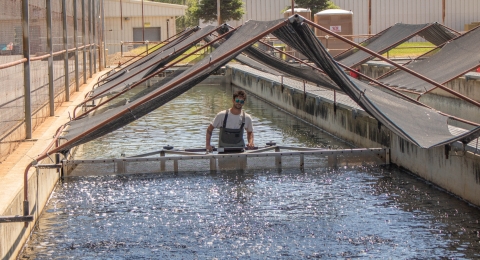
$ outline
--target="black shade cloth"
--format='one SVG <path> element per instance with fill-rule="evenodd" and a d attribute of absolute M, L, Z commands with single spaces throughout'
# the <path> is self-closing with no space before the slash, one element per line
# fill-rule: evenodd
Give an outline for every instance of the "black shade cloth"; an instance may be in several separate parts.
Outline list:
<path fill-rule="evenodd" d="M 175 38 L 171 41 L 165 44 L 156 50 L 153 50 L 155 51 L 149 53 L 149 55 L 142 57 L 139 59 L 117 70 L 116 73 L 109 75 L 105 78 L 101 79 L 100 82 L 102 84 L 109 81 L 113 80 L 118 77 L 122 75 L 128 70 L 132 69 L 132 68 L 142 64 L 152 58 L 156 55 L 167 49 L 168 49 L 173 46 L 174 46 L 188 37 L 193 33 L 199 30 L 200 29 L 197 25 L 196 27 L 190 29 L 186 29 L 185 31 L 181 33 Z"/>
<path fill-rule="evenodd" d="M 327 88 L 342 91 L 328 76 L 308 66 L 301 66 L 290 64 L 279 58 L 265 52 L 265 51 L 252 46 L 246 49 L 242 52 L 246 54 L 250 57 L 240 55 L 236 57 L 237 60 L 244 64 L 256 69 L 276 75 L 280 72 L 298 79 L 305 80 Z"/>
<path fill-rule="evenodd" d="M 70 148 L 97 138 L 122 127 L 138 119 L 180 95 L 206 78 L 214 71 L 228 62 L 248 47 L 247 42 L 252 41 L 264 35 L 267 30 L 278 25 L 285 24 L 284 19 L 264 22 L 256 21 L 249 21 L 241 27 L 226 41 L 220 46 L 213 51 L 210 55 L 169 81 L 148 94 L 134 101 L 92 116 L 76 120 L 70 122 L 63 138 L 67 140 L 59 149 L 62 153 L 68 151 Z M 235 48 L 239 49 L 234 52 L 231 50 Z"/>
<path fill-rule="evenodd" d="M 136 66 L 128 66 L 129 68 L 124 71 L 119 75 L 113 78 L 96 88 L 90 93 L 90 97 L 100 98 L 109 95 L 120 92 L 124 89 L 129 87 L 144 78 L 159 70 L 162 67 L 176 58 L 204 38 L 201 37 L 210 32 L 214 32 L 216 26 L 209 25 L 191 34 L 187 37 L 182 37 L 167 44 L 167 45 L 143 58 L 141 62 L 132 64 Z M 131 77 L 128 81 L 124 81 L 124 80 Z M 184 51 L 178 51 L 184 48 Z"/>
<path fill-rule="evenodd" d="M 480 135 L 480 127 L 459 135 L 452 135 L 448 129 L 448 122 L 449 118 L 440 114 L 436 111 L 419 105 L 401 97 L 390 91 L 386 90 L 381 90 L 347 76 L 322 45 L 311 30 L 306 24 L 301 22 L 303 18 L 300 17 L 298 21 L 294 22 L 275 31 L 273 34 L 281 40 L 284 41 L 307 57 L 329 75 L 345 93 L 382 124 L 399 136 L 423 148 L 428 148 L 451 143 L 457 141 L 467 143 L 476 138 Z"/>
<path fill-rule="evenodd" d="M 212 52 L 210 56 L 203 59 L 198 63 L 170 80 L 161 83 L 152 91 L 131 102 L 111 109 L 93 116 L 71 121 L 64 137 L 67 141 L 58 150 L 62 152 L 67 152 L 70 148 L 97 138 L 122 127 L 133 121 L 138 119 L 180 95 L 203 80 L 211 73 L 246 49 L 248 45 L 266 34 L 267 30 L 276 26 L 280 28 L 272 33 L 280 39 L 306 56 L 327 74 L 345 93 L 382 124 L 399 136 L 421 147 L 426 148 L 447 144 L 457 141 L 467 143 L 476 138 L 480 135 L 480 127 L 455 135 L 448 130 L 448 118 L 431 109 L 426 108 L 386 90 L 381 90 L 347 76 L 325 49 L 309 27 L 303 22 L 299 15 L 297 19 L 290 18 L 291 23 L 286 23 L 283 19 L 267 22 L 249 21 L 239 29 L 226 41 Z"/>
<path fill-rule="evenodd" d="M 430 56 L 420 60 L 416 60 L 404 66 L 405 67 L 434 81 L 440 84 L 443 84 L 453 79 L 466 73 L 480 64 L 480 29 L 477 28 L 447 43 L 437 52 Z M 399 70 L 378 80 L 387 85 L 403 89 L 413 90 L 422 93 L 436 87 L 405 71 Z"/>
<path fill-rule="evenodd" d="M 380 54 L 384 53 L 396 47 L 402 43 L 407 41 L 417 35 L 422 37 L 436 45 L 439 45 L 457 36 L 458 35 L 445 27 L 437 23 L 431 24 L 406 24 L 398 23 L 393 26 L 361 43 L 362 46 Z M 353 48 L 335 57 L 335 59 L 345 66 L 351 67 L 365 62 L 375 57 L 370 54 L 355 48 Z"/>

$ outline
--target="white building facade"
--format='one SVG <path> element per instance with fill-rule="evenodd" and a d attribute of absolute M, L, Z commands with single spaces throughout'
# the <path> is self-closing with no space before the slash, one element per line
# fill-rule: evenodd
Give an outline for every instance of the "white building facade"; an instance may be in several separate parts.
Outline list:
<path fill-rule="evenodd" d="M 105 42 L 110 54 L 121 51 L 121 42 L 125 42 L 123 50 L 129 49 L 135 45 L 131 42 L 141 42 L 145 41 L 154 42 L 158 42 L 163 41 L 176 34 L 176 18 L 184 15 L 188 6 L 147 1 L 135 0 L 105 0 L 104 4 L 105 20 Z"/>

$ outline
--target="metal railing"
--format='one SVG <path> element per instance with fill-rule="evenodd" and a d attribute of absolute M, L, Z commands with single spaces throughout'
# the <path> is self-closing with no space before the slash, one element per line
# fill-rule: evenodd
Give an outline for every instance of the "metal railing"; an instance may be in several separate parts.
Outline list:
<path fill-rule="evenodd" d="M 72 160 L 62 160 L 62 176 L 67 177 L 91 175 L 120 174 L 129 174 L 150 172 L 154 173 L 171 172 L 177 173 L 182 172 L 207 171 L 213 172 L 225 170 L 243 170 L 265 168 L 281 169 L 286 168 L 297 168 L 301 169 L 323 167 L 336 167 L 340 165 L 362 165 L 367 163 L 382 164 L 390 164 L 390 150 L 386 148 L 356 149 L 342 149 L 336 150 L 283 146 L 269 146 L 252 150 L 246 150 L 240 153 L 206 153 L 204 149 L 167 150 L 165 149 L 133 157 L 112 159 Z M 158 155 L 152 158 L 146 156 Z M 187 163 L 179 165 L 182 161 Z M 324 157 L 328 160 L 320 160 Z"/>

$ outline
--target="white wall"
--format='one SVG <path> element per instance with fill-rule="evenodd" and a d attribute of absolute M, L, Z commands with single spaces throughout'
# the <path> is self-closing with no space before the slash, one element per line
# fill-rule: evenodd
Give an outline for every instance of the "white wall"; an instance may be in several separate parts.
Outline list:
<path fill-rule="evenodd" d="M 105 42 L 110 55 L 121 51 L 120 46 L 120 41 L 129 42 L 133 41 L 133 28 L 142 28 L 142 2 L 139 0 L 122 0 L 122 7 L 120 12 L 120 0 L 107 0 L 105 3 Z M 143 20 L 147 25 L 149 22 L 149 27 L 161 27 L 161 40 L 167 40 L 167 19 L 169 20 L 168 25 L 168 29 L 170 37 L 176 34 L 176 18 L 185 14 L 186 6 L 144 1 L 143 6 L 144 17 Z"/>

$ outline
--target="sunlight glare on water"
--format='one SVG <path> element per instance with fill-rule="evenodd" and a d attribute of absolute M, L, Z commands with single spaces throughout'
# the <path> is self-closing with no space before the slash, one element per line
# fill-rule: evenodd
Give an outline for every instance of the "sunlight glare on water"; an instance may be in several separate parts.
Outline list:
<path fill-rule="evenodd" d="M 192 173 L 166 174 L 143 174 L 94 177 L 76 177 L 66 179 L 57 186 L 20 258 L 25 259 L 106 259 L 235 259 L 374 258 L 378 259 L 461 258 L 473 259 L 480 257 L 480 211 L 420 180 L 393 167 L 357 167 L 322 168 L 301 170 L 290 169 L 279 172 L 275 170 L 211 173 L 207 169 Z M 197 86 L 165 106 L 126 127 L 87 144 L 78 158 L 117 158 L 122 152 L 131 155 L 158 150 L 167 143 L 179 148 L 204 147 L 205 129 L 216 113 L 230 105 L 230 92 L 217 86 Z M 350 146 L 250 96 L 245 107 L 254 119 L 256 144 L 260 146 L 271 140 L 284 145 L 311 147 L 334 147 L 349 148 Z"/>

